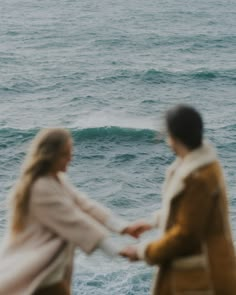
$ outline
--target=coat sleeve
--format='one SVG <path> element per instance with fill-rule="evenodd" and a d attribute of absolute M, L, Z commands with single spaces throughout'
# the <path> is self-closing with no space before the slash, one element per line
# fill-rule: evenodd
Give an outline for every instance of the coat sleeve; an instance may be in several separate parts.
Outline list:
<path fill-rule="evenodd" d="M 128 226 L 128 222 L 127 222 L 120 217 L 115 214 L 109 209 L 95 201 L 89 198 L 88 198 L 86 194 L 78 191 L 76 187 L 75 187 L 71 184 L 64 178 L 65 185 L 66 185 L 73 195 L 76 203 L 79 208 L 84 212 L 89 215 L 104 226 L 110 230 L 118 233 L 122 232 L 123 229 Z"/>
<path fill-rule="evenodd" d="M 54 232 L 62 238 L 71 242 L 81 248 L 84 252 L 89 253 L 93 251 L 103 239 L 107 236 L 108 232 L 104 227 L 85 212 L 79 209 L 79 207 L 75 205 L 73 198 L 64 192 L 50 187 L 49 183 L 38 183 L 32 187 L 31 198 L 30 211 L 37 219 L 40 223 Z"/>
<path fill-rule="evenodd" d="M 206 231 L 206 226 L 209 221 L 209 217 L 210 211 L 213 205 L 213 196 L 210 194 L 205 181 L 200 178 L 196 177 L 191 181 L 191 185 L 186 185 L 186 188 L 181 197 L 181 199 L 174 224 L 169 230 L 168 229 L 160 240 L 154 241 L 145 246 L 144 255 L 145 260 L 150 264 L 160 264 L 165 263 L 183 255 L 187 255 L 192 253 L 191 251 L 199 244 Z"/>
<path fill-rule="evenodd" d="M 147 221 L 153 228 L 158 228 L 160 225 L 161 218 L 162 212 L 162 210 L 160 209 L 154 212 L 153 213 L 151 216 L 151 218 L 148 218 Z"/>

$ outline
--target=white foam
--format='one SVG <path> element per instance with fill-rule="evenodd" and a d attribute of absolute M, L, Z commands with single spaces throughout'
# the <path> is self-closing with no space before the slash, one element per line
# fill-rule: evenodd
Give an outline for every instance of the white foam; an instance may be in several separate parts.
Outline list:
<path fill-rule="evenodd" d="M 73 128 L 83 129 L 88 128 L 107 127 L 114 126 L 123 128 L 142 129 L 147 129 L 156 130 L 157 125 L 157 121 L 152 118 L 133 116 L 135 115 L 130 116 L 127 114 L 122 114 L 100 111 L 94 112 L 89 112 L 85 114 L 80 114 L 79 118 L 73 122 L 70 123 L 68 127 Z"/>

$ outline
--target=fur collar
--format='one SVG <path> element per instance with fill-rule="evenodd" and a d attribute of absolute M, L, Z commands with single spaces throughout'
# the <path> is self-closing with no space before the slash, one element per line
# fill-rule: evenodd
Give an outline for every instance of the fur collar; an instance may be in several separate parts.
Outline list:
<path fill-rule="evenodd" d="M 166 224 L 167 219 L 169 215 L 170 206 L 171 200 L 184 190 L 185 186 L 185 180 L 191 173 L 200 168 L 213 162 L 217 161 L 217 157 L 216 153 L 214 149 L 208 142 L 204 142 L 200 148 L 196 149 L 190 153 L 183 159 L 178 158 L 172 163 L 167 171 L 166 178 L 163 188 L 163 202 L 162 209 L 163 207 L 161 225 L 162 229 L 164 229 Z"/>

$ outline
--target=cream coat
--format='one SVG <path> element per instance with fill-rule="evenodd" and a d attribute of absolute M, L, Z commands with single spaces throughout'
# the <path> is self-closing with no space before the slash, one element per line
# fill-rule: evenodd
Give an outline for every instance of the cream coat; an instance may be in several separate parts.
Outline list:
<path fill-rule="evenodd" d="M 111 216 L 111 212 L 95 202 L 90 200 L 76 191 L 74 187 L 60 174 L 61 185 L 51 177 L 43 177 L 37 180 L 32 187 L 30 205 L 29 215 L 27 219 L 27 225 L 23 231 L 13 237 L 9 231 L 6 236 L 0 251 L 0 295 L 30 295 L 38 288 L 47 277 L 55 271 L 57 271 L 61 264 L 62 256 L 66 255 L 69 259 L 64 278 L 70 280 L 72 269 L 72 263 L 75 247 L 79 247 L 83 251 L 88 254 L 95 250 L 98 245 L 108 234 L 106 227 L 107 221 Z"/>

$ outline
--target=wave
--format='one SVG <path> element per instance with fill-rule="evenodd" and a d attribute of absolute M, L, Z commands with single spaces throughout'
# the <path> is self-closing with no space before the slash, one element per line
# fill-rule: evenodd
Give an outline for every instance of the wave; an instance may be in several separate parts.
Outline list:
<path fill-rule="evenodd" d="M 70 131 L 75 142 L 87 142 L 91 141 L 102 142 L 112 142 L 116 143 L 123 142 L 140 142 L 153 143 L 159 141 L 163 141 L 163 136 L 162 132 L 153 129 L 147 128 L 141 128 L 114 126 L 98 126 L 100 127 L 70 128 L 66 128 Z M 20 143 L 26 142 L 30 140 L 36 135 L 40 128 L 25 129 L 7 128 L 0 128 L 0 135 L 1 139 L 0 146 L 1 148 L 6 147 L 12 144 Z M 232 123 L 227 125 L 219 126 L 212 128 L 207 128 L 206 132 L 211 138 L 216 132 L 221 133 L 227 131 L 232 131 L 236 130 L 236 124 Z"/>
<path fill-rule="evenodd" d="M 24 93 L 34 93 L 39 87 L 39 83 L 31 79 L 22 79 L 24 78 L 19 79 L 13 78 L 13 79 L 7 82 L 5 82 L 5 85 L 3 84 L 0 85 L 0 91 L 4 93 L 4 92 L 17 93 L 15 94 Z"/>
<path fill-rule="evenodd" d="M 215 36 L 211 36 L 210 34 L 197 34 L 189 35 L 183 34 L 185 35 L 178 34 L 165 36 L 155 35 L 151 34 L 153 35 L 148 35 L 146 39 L 143 38 L 140 45 L 141 47 L 142 43 L 146 47 L 148 43 L 150 47 L 156 46 L 173 46 L 177 47 L 181 44 L 181 50 L 185 47 L 191 49 L 189 50 L 199 49 L 199 48 L 208 50 L 210 46 L 210 48 L 220 48 L 230 46 L 235 43 L 236 39 L 236 36 L 231 34 L 224 35 L 224 34 L 219 35 Z"/>
<path fill-rule="evenodd" d="M 32 139 L 38 131 L 40 129 L 31 129 L 23 130 L 25 129 L 6 128 L 1 128 L 0 131 L 0 136 L 1 140 L 0 144 L 0 148 L 5 148 L 16 145 L 20 143 L 22 143 L 27 142 L 27 141 Z"/>
<path fill-rule="evenodd" d="M 215 70 L 201 69 L 190 71 L 175 71 L 170 72 L 166 71 L 158 71 L 154 69 L 151 69 L 144 73 L 141 77 L 143 81 L 152 82 L 176 82 L 176 79 L 193 80 L 200 80 L 198 79 L 209 81 L 207 80 L 217 79 L 221 79 L 236 80 L 236 71 L 235 69 L 223 70 Z"/>
<path fill-rule="evenodd" d="M 105 77 L 97 79 L 97 82 L 110 83 L 129 80 L 131 84 L 132 83 L 138 83 L 142 82 L 147 83 L 155 83 L 159 84 L 166 83 L 175 83 L 179 81 L 192 81 L 201 79 L 207 81 L 215 79 L 220 79 L 232 81 L 236 80 L 236 69 L 221 69 L 217 70 L 199 69 L 194 70 L 190 71 L 169 71 L 163 70 L 149 69 L 149 70 L 137 72 L 126 70 L 117 71 L 114 75 L 109 75 Z"/>
<path fill-rule="evenodd" d="M 105 140 L 117 142 L 132 141 L 136 141 L 134 142 L 141 141 L 152 142 L 155 140 L 156 136 L 156 132 L 155 130 L 147 129 L 139 129 L 123 127 L 113 126 L 106 126 L 102 127 L 87 128 L 79 130 L 72 129 L 72 134 L 75 139 L 75 140 L 84 141 L 90 140 L 103 141 Z"/>
<path fill-rule="evenodd" d="M 236 69 L 210 69 L 180 70 L 164 70 L 150 69 L 139 71 L 129 70 L 127 69 L 114 71 L 103 76 L 100 76 L 92 80 L 86 77 L 86 73 L 75 73 L 66 75 L 63 77 L 55 78 L 56 80 L 52 81 L 48 84 L 41 85 L 37 81 L 30 79 L 14 79 L 0 84 L 0 93 L 3 95 L 15 93 L 15 94 L 30 93 L 36 93 L 48 91 L 52 91 L 58 89 L 73 87 L 82 79 L 90 84 L 97 83 L 102 84 L 121 83 L 138 85 L 143 84 L 161 84 L 192 83 L 198 82 L 199 80 L 207 82 L 214 81 L 225 81 L 228 83 L 235 83 L 236 79 Z"/>
<path fill-rule="evenodd" d="M 69 128 L 72 134 L 73 139 L 77 142 L 92 141 L 101 142 L 107 141 L 116 143 L 123 142 L 132 142 L 130 141 L 139 142 L 155 142 L 157 137 L 157 131 L 150 129 L 143 129 L 127 128 L 116 126 L 105 126 L 103 127 L 98 127 L 79 129 L 73 128 Z M 24 129 L 6 128 L 2 128 L 0 131 L 1 142 L 0 145 L 1 149 L 10 145 L 28 141 L 32 139 L 40 129 L 38 128 L 30 129 L 22 130 Z"/>
<path fill-rule="evenodd" d="M 209 128 L 209 132 L 211 131 L 215 132 L 214 131 L 220 132 L 218 131 L 224 131 L 222 132 L 229 131 L 235 131 L 236 129 L 236 123 L 231 123 L 233 124 L 222 124 L 218 126 L 218 125 L 214 128 Z"/>

